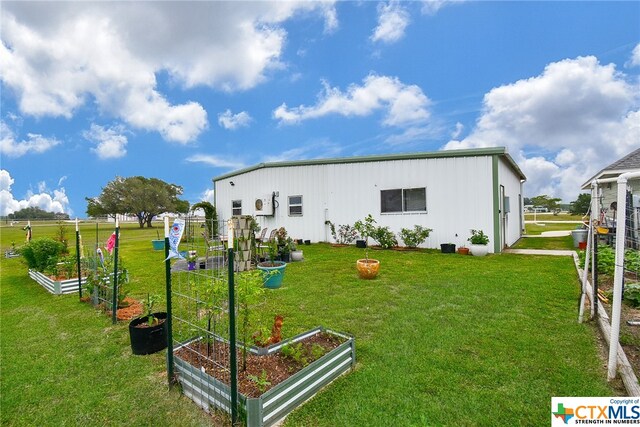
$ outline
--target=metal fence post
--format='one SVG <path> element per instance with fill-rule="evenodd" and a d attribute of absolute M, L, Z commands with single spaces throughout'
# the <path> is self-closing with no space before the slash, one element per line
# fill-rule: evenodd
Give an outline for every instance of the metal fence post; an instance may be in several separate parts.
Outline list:
<path fill-rule="evenodd" d="M 237 393 L 237 358 L 236 343 L 235 312 L 235 297 L 234 274 L 234 253 L 231 247 L 228 250 L 228 276 L 229 298 L 229 320 L 230 352 L 230 367 L 231 405 L 232 425 L 236 425 L 238 414 Z"/>
<path fill-rule="evenodd" d="M 165 237 L 164 241 L 165 247 L 165 267 L 166 289 L 166 302 L 167 316 L 166 320 L 167 334 L 167 372 L 169 389 L 171 389 L 174 381 L 174 364 L 173 355 L 172 332 L 172 303 L 171 294 L 172 290 L 171 285 L 171 266 L 169 258 L 169 249 L 170 245 L 169 240 L 169 232 L 168 217 L 165 217 Z"/>
<path fill-rule="evenodd" d="M 117 323 L 117 317 L 118 283 L 118 262 L 119 240 L 119 225 L 116 219 L 115 237 L 114 256 L 114 270 L 112 300 L 112 323 L 115 324 Z"/>
<path fill-rule="evenodd" d="M 78 277 L 78 283 L 79 299 L 82 300 L 82 287 L 81 266 L 80 242 L 80 235 L 78 225 L 78 221 L 76 217 L 76 257 Z"/>

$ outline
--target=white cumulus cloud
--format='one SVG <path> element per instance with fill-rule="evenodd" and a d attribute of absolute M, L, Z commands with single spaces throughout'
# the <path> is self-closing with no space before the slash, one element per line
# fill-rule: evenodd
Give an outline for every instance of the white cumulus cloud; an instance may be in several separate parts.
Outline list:
<path fill-rule="evenodd" d="M 251 123 L 252 119 L 250 115 L 244 111 L 234 114 L 228 108 L 226 111 L 218 115 L 218 121 L 219 125 L 226 129 L 230 130 L 234 130 L 240 127 L 246 127 Z"/>
<path fill-rule="evenodd" d="M 14 131 L 4 122 L 0 120 L 0 153 L 12 157 L 20 157 L 29 153 L 33 153 L 40 154 L 60 144 L 62 142 L 54 138 L 45 137 L 39 134 L 28 133 L 26 139 L 21 140 L 17 140 Z"/>
<path fill-rule="evenodd" d="M 574 201 L 580 191 L 580 185 L 600 169 L 637 148 L 640 140 L 640 112 L 638 108 L 638 88 L 627 82 L 625 76 L 617 71 L 613 64 L 601 65 L 596 58 L 591 56 L 564 60 L 548 64 L 541 75 L 492 89 L 484 98 L 482 114 L 468 137 L 461 140 L 453 140 L 445 145 L 445 149 L 497 146 L 507 146 L 515 160 L 519 163 L 528 179 L 525 188 L 526 195 L 531 196 L 546 194 L 559 197 L 566 201 Z"/>
<path fill-rule="evenodd" d="M 640 66 L 640 43 L 636 45 L 631 54 L 631 56 L 629 60 L 626 65 L 632 67 L 636 66 Z"/>
<path fill-rule="evenodd" d="M 200 154 L 195 154 L 184 159 L 188 162 L 193 163 L 203 163 L 215 167 L 233 169 L 238 169 L 246 166 L 241 162 L 234 160 L 225 159 L 221 157 L 212 155 Z"/>
<path fill-rule="evenodd" d="M 73 117 L 76 111 L 90 102 L 94 102 L 101 113 L 117 118 L 132 127 L 158 132 L 165 140 L 184 143 L 194 140 L 208 127 L 207 113 L 197 101 L 175 103 L 159 90 L 156 78 L 157 73 L 167 72 L 173 82 L 188 88 L 201 85 L 227 91 L 250 89 L 264 81 L 270 72 L 284 67 L 280 59 L 286 38 L 283 22 L 300 15 L 319 15 L 325 20 L 325 31 L 333 31 L 338 25 L 334 2 L 192 2 L 186 7 L 180 2 L 16 2 L 4 3 L 0 20 L 0 78 L 16 95 L 20 112 L 34 116 Z"/>
<path fill-rule="evenodd" d="M 371 73 L 363 81 L 362 85 L 353 84 L 344 92 L 337 88 L 332 88 L 324 81 L 324 89 L 318 97 L 317 104 L 310 106 L 301 105 L 297 107 L 289 108 L 283 103 L 273 112 L 273 117 L 283 124 L 292 124 L 333 114 L 349 117 L 354 116 L 368 116 L 381 109 L 386 113 L 382 123 L 387 126 L 406 127 L 426 122 L 430 116 L 429 106 L 431 102 L 418 86 L 404 84 L 397 77 L 379 76 Z"/>
<path fill-rule="evenodd" d="M 11 188 L 15 181 L 7 170 L 2 169 L 0 172 L 0 215 L 5 216 L 28 207 L 37 207 L 49 212 L 64 213 L 70 213 L 69 206 L 69 200 L 63 187 L 59 188 L 52 191 L 48 191 L 44 182 L 38 183 L 38 193 L 34 193 L 29 190 L 23 199 L 16 199 L 13 194 Z"/>
<path fill-rule="evenodd" d="M 128 140 L 124 134 L 124 128 L 121 126 L 117 126 L 110 128 L 106 128 L 100 125 L 92 124 L 89 130 L 83 132 L 83 137 L 88 140 L 95 143 L 96 147 L 91 149 L 102 159 L 119 158 L 126 155 L 126 147 Z"/>
<path fill-rule="evenodd" d="M 404 36 L 406 28 L 410 21 L 410 16 L 407 10 L 402 7 L 397 1 L 391 1 L 387 4 L 381 3 L 378 6 L 378 24 L 370 38 L 374 42 L 381 41 L 387 43 L 391 43 L 396 42 Z"/>

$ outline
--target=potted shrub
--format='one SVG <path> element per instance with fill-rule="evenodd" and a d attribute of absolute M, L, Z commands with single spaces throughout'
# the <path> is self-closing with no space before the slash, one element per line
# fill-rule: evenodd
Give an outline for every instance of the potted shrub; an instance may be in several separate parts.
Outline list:
<path fill-rule="evenodd" d="M 372 279 L 376 277 L 380 268 L 380 264 L 379 260 L 368 258 L 368 249 L 365 249 L 365 259 L 357 259 L 356 266 L 359 276 L 364 279 Z M 377 223 L 370 213 L 363 221 L 358 221 L 354 224 L 354 228 L 365 241 L 365 247 L 368 247 L 368 238 L 373 236 L 376 231 L 375 223 Z"/>
<path fill-rule="evenodd" d="M 298 250 L 296 244 L 293 240 L 290 244 L 290 253 L 291 261 L 302 261 L 303 259 L 303 252 L 302 250 Z"/>
<path fill-rule="evenodd" d="M 470 249 L 472 255 L 477 256 L 483 256 L 487 255 L 488 251 L 488 247 L 489 237 L 481 230 L 471 229 L 471 237 L 468 238 L 468 241 L 471 242 Z"/>
<path fill-rule="evenodd" d="M 275 260 L 278 252 L 278 248 L 276 242 L 271 242 L 269 245 L 269 261 L 266 261 L 258 263 L 257 268 L 263 272 L 264 286 L 270 289 L 275 289 L 281 286 L 287 263 Z"/>
<path fill-rule="evenodd" d="M 414 225 L 413 230 L 404 228 L 402 228 L 399 234 L 401 238 L 405 245 L 409 248 L 415 249 L 424 242 L 433 230 L 428 228 L 425 228 L 419 225 Z"/>
<path fill-rule="evenodd" d="M 153 307 L 159 300 L 158 295 L 148 295 L 144 305 L 144 312 L 145 314 L 133 320 L 129 324 L 129 332 L 132 352 L 136 355 L 145 355 L 155 353 L 162 350 L 167 347 L 167 337 L 166 324 L 167 312 L 159 312 L 153 313 Z"/>
<path fill-rule="evenodd" d="M 357 260 L 356 265 L 358 273 L 360 278 L 365 279 L 372 279 L 378 276 L 380 265 L 380 261 L 375 259 L 369 259 L 367 252 L 365 259 L 361 259 Z"/>
<path fill-rule="evenodd" d="M 196 269 L 197 255 L 197 251 L 193 250 L 189 250 L 186 258 L 188 266 L 188 270 L 194 270 Z"/>

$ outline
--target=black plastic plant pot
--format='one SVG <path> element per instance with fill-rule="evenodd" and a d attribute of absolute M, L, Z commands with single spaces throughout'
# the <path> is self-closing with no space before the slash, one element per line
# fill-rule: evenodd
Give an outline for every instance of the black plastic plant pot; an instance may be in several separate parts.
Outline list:
<path fill-rule="evenodd" d="M 132 352 L 136 355 L 143 355 L 152 354 L 167 348 L 167 342 L 166 323 L 167 313 L 162 312 L 152 314 L 160 322 L 151 326 L 143 327 L 136 327 L 148 322 L 147 316 L 134 319 L 129 323 L 129 328 Z"/>
<path fill-rule="evenodd" d="M 441 244 L 441 252 L 444 253 L 455 253 L 456 244 L 446 243 L 445 244 Z"/>
<path fill-rule="evenodd" d="M 364 240 L 356 240 L 356 247 L 359 248 L 366 248 L 366 241 Z"/>
<path fill-rule="evenodd" d="M 310 245 L 311 243 L 311 241 L 309 240 L 304 240 L 304 244 L 306 245 Z"/>

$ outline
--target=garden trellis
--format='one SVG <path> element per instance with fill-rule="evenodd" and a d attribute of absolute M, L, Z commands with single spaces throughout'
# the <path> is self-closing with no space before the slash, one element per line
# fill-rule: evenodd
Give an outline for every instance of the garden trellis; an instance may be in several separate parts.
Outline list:
<path fill-rule="evenodd" d="M 640 251 L 639 221 L 640 217 L 640 197 L 633 195 L 629 185 L 631 181 L 640 180 L 640 171 L 626 172 L 615 178 L 606 178 L 592 181 L 592 201 L 585 264 L 582 280 L 583 290 L 580 304 L 579 321 L 583 320 L 584 316 L 585 298 L 589 295 L 591 302 L 591 318 L 598 317 L 600 312 L 606 316 L 606 312 L 597 308 L 597 256 L 598 232 L 607 226 L 611 226 L 615 241 L 615 253 L 614 282 L 611 313 L 611 323 L 609 328 L 608 322 L 604 322 L 603 332 L 608 335 L 609 346 L 608 369 L 608 380 L 615 378 L 619 367 L 624 384 L 631 395 L 640 395 L 640 387 L 637 379 L 619 343 L 623 293 L 626 280 L 638 280 L 638 263 L 631 263 L 628 259 L 637 259 Z M 615 208 L 615 217 L 611 224 L 604 224 L 601 205 L 601 185 L 612 185 L 616 183 L 617 187 L 615 204 L 610 205 Z M 595 289 L 589 293 L 588 278 L 589 265 L 591 268 Z"/>
<path fill-rule="evenodd" d="M 226 224 L 222 221 L 215 223 L 200 222 L 192 217 L 186 220 L 184 240 L 186 244 L 180 254 L 196 264 L 190 267 L 187 259 L 179 259 L 173 262 L 166 260 L 167 284 L 168 337 L 169 349 L 167 356 L 168 372 L 170 384 L 174 381 L 174 369 L 182 384 L 184 393 L 207 411 L 211 404 L 237 416 L 236 394 L 231 391 L 236 380 L 234 355 L 235 339 L 235 306 L 232 289 L 234 284 L 233 259 L 233 250 L 228 251 L 224 244 L 228 237 Z M 205 388 L 194 374 L 188 361 L 207 363 L 208 369 L 221 381 L 229 385 L 227 389 L 213 394 L 200 392 Z M 165 221 L 165 255 L 169 256 L 168 217 Z"/>
<path fill-rule="evenodd" d="M 110 312 L 114 325 L 117 321 L 117 310 L 125 295 L 124 287 L 128 281 L 128 273 L 119 261 L 120 226 L 117 218 L 114 229 L 107 239 L 100 239 L 100 229 L 97 221 L 95 225 L 95 246 L 80 259 L 82 250 L 80 242 L 82 238 L 76 221 L 76 246 L 78 266 L 78 270 L 84 269 L 87 273 L 87 280 L 84 287 L 89 293 L 88 297 L 93 305 L 101 308 L 106 312 Z M 105 241 L 107 242 L 103 249 L 100 245 Z M 107 250 L 107 245 L 111 250 Z"/>

